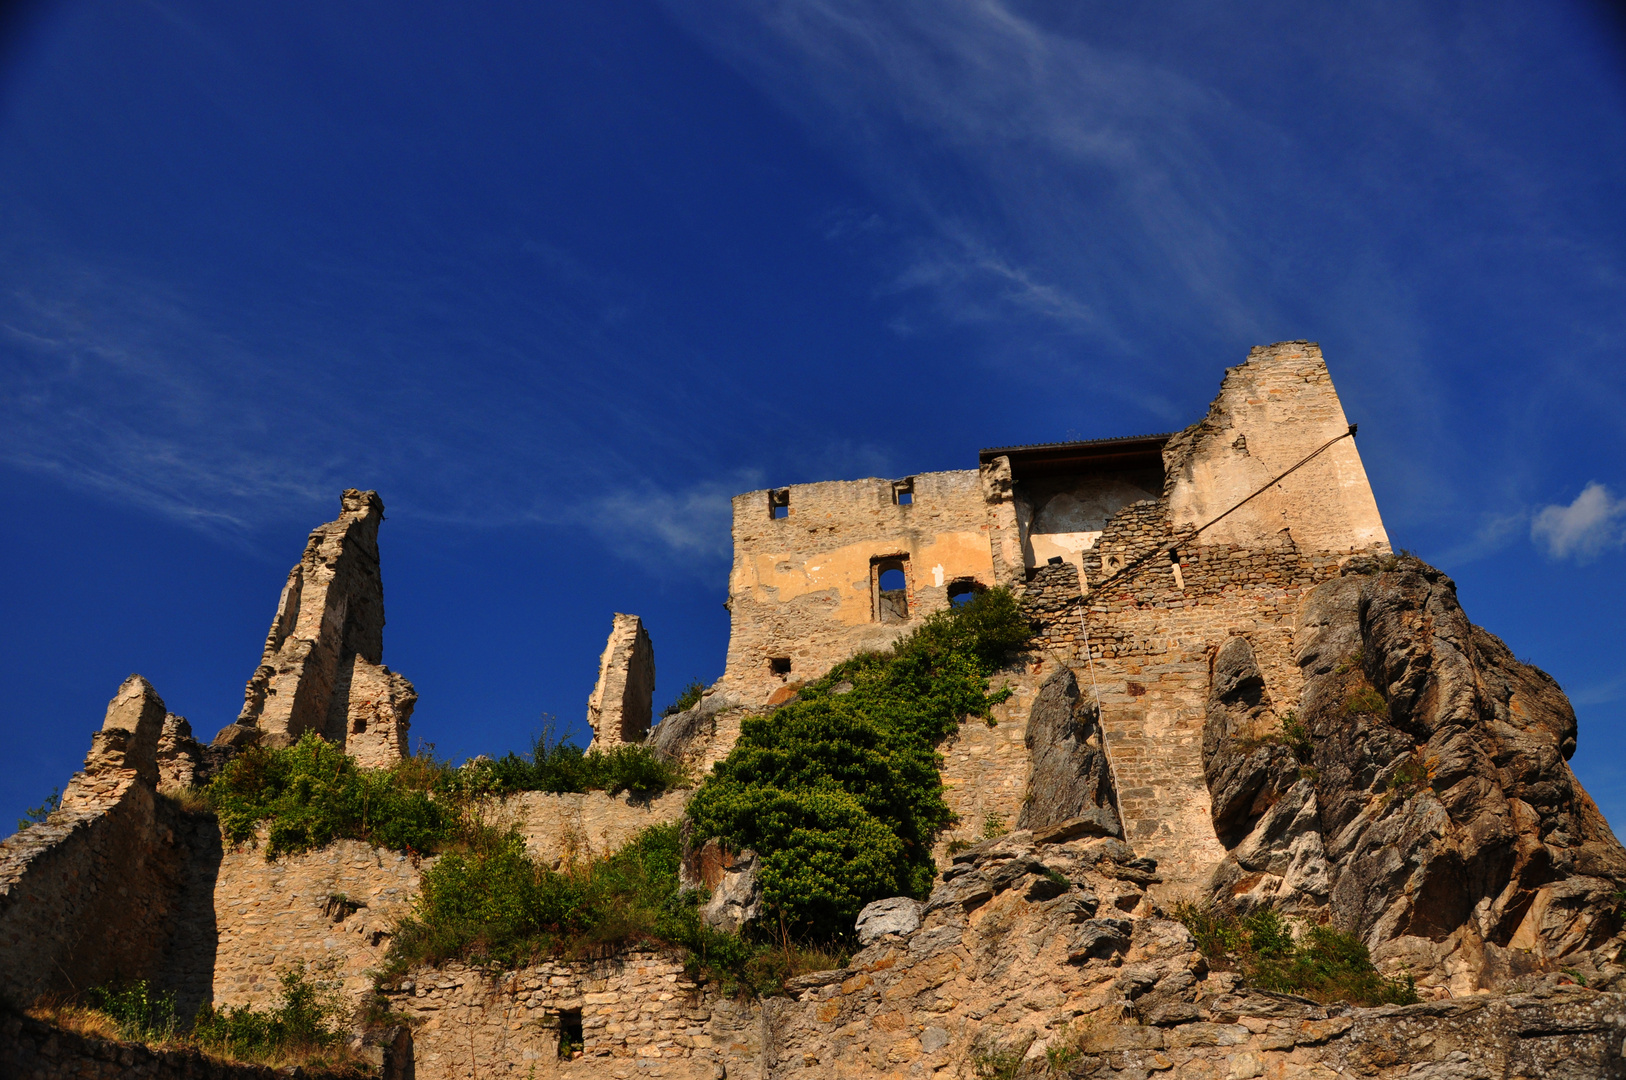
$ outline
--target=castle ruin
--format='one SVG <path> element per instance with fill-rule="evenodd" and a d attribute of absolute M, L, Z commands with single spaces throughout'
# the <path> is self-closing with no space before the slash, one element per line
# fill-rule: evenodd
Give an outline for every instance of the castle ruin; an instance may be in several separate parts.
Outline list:
<path fill-rule="evenodd" d="M 375 983 L 398 920 L 410 913 L 423 871 L 417 857 L 351 840 L 272 861 L 171 797 L 250 745 L 281 747 L 314 733 L 376 768 L 405 757 L 414 687 L 384 665 L 378 494 L 345 490 L 338 519 L 316 529 L 286 582 L 241 714 L 205 747 L 139 675 L 120 686 L 56 814 L 0 843 L 0 1072 L 104 1078 L 265 1077 L 269 1071 L 202 1064 L 182 1051 L 111 1048 L 21 1013 L 32 999 L 136 977 L 175 994 L 182 1011 L 261 1002 L 277 970 L 302 964 L 399 1021 L 375 1056 L 380 1076 L 437 1080 L 481 1076 L 674 1080 L 968 1077 L 1060 1068 L 1077 1078 L 1166 1075 L 1177 1079 L 1626 1077 L 1625 852 L 1566 764 L 1576 745 L 1575 715 L 1557 684 L 1465 618 L 1448 577 L 1412 558 L 1394 556 L 1343 410 L 1317 345 L 1287 341 L 1250 351 L 1199 422 L 1179 433 L 985 449 L 975 469 L 786 486 L 735 497 L 726 670 L 694 706 L 651 725 L 655 651 L 638 616 L 615 613 L 586 712 L 598 750 L 640 743 L 701 773 L 730 752 L 745 721 L 764 717 L 855 652 L 888 647 L 931 615 L 993 586 L 1010 588 L 1037 632 L 1031 649 L 995 677 L 992 723 L 964 723 L 939 746 L 946 801 L 960 823 L 936 844 L 939 879 L 925 900 L 894 896 L 865 908 L 848 965 L 788 979 L 783 997 L 748 1002 L 698 982 L 682 961 L 646 948 L 592 959 L 543 959 L 502 973 L 453 962 Z M 1210 965 L 1171 910 L 1186 901 L 1278 910 L 1358 933 L 1385 972 L 1414 974 L 1424 1003 L 1364 1010 L 1256 990 Z M 689 791 L 651 797 L 524 791 L 493 802 L 489 818 L 553 869 L 615 850 L 649 825 L 683 817 Z M 697 869 L 729 929 L 758 911 L 749 854 L 696 837 Z M 1377 693 L 1382 708 L 1351 712 L 1351 692 Z"/>

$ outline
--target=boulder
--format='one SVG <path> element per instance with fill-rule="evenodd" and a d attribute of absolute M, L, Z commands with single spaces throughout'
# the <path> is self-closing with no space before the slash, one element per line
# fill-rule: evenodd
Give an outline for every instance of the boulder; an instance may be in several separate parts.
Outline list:
<path fill-rule="evenodd" d="M 860 945 L 865 946 L 887 934 L 908 935 L 921 925 L 923 903 L 907 897 L 894 897 L 873 902 L 867 905 L 860 911 L 855 924 L 855 931 Z"/>

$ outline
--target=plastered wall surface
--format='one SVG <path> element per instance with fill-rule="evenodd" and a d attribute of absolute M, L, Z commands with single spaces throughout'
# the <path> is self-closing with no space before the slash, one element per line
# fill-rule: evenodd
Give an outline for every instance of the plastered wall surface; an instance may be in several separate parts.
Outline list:
<path fill-rule="evenodd" d="M 895 503 L 895 481 L 877 479 L 797 485 L 789 488 L 788 516 L 770 517 L 770 491 L 751 492 L 733 499 L 735 558 L 730 580 L 731 639 L 722 685 L 748 705 L 763 704 L 780 686 L 819 677 L 833 665 L 861 650 L 885 648 L 923 615 L 947 606 L 949 585 L 964 578 L 989 586 L 995 583 L 988 516 L 977 471 L 924 473 L 913 477 L 910 504 Z M 876 616 L 874 560 L 890 556 L 905 557 L 909 623 L 882 623 Z M 776 657 L 790 662 L 790 671 L 774 673 L 769 662 Z"/>

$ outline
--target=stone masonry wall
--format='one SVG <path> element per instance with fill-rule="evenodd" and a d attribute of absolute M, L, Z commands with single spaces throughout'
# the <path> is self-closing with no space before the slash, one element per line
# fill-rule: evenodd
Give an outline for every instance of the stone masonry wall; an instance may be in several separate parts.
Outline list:
<path fill-rule="evenodd" d="M 1296 703 L 1302 687 L 1294 646 L 1299 603 L 1310 588 L 1338 573 L 1338 554 L 1301 552 L 1285 530 L 1272 546 L 1205 545 L 1180 549 L 1178 564 L 1160 554 L 1115 580 L 1111 576 L 1147 552 L 1171 545 L 1175 538 L 1159 503 L 1140 503 L 1115 516 L 1099 545 L 1101 585 L 1089 598 L 1087 616 L 1105 735 L 1116 777 L 1127 838 L 1142 854 L 1158 859 L 1170 895 L 1189 893 L 1202 884 L 1224 855 L 1212 827 L 1209 796 L 1202 768 L 1202 743 L 1211 660 L 1216 649 L 1231 635 L 1244 635 L 1251 644 L 1273 700 Z"/>
<path fill-rule="evenodd" d="M 654 1080 L 713 1080 L 724 1075 L 742 1075 L 740 1067 L 760 1056 L 762 1027 L 757 1009 L 708 994 L 684 975 L 682 963 L 655 953 L 635 953 L 604 961 L 543 964 L 493 976 L 459 965 L 416 970 L 389 993 L 392 1009 L 412 1018 L 416 1080 L 453 1080 L 567 1077 L 648 1077 Z M 573 1057 L 560 1057 L 561 1018 L 579 1021 L 583 1048 Z"/>
<path fill-rule="evenodd" d="M 971 580 L 985 586 L 996 584 L 989 532 L 989 515 L 978 471 L 923 473 L 909 479 L 911 502 L 896 502 L 897 482 L 879 479 L 797 485 L 788 489 L 788 516 L 773 519 L 768 490 L 738 495 L 733 502 L 734 561 L 730 581 L 731 634 L 726 669 L 719 686 L 748 706 L 759 706 L 784 685 L 819 677 L 834 664 L 862 650 L 886 648 L 921 616 L 947 606 L 949 589 L 956 581 Z M 875 560 L 886 557 L 904 557 L 908 622 L 881 622 L 875 617 Z M 771 661 L 788 662 L 788 671 L 774 671 Z"/>
<path fill-rule="evenodd" d="M 641 742 L 647 735 L 652 717 L 652 698 L 656 677 L 654 653 L 650 637 L 638 616 L 616 612 L 613 617 L 612 628 L 601 656 L 597 681 L 587 704 L 587 720 L 592 733 L 592 747 L 603 751 L 625 743 Z"/>
<path fill-rule="evenodd" d="M 605 856 L 625 844 L 637 833 L 650 826 L 675 821 L 681 817 L 692 791 L 678 788 L 651 799 L 639 799 L 625 793 L 614 795 L 601 791 L 567 793 L 521 792 L 506 798 L 492 819 L 499 825 L 515 824 L 524 835 L 529 853 L 557 869 L 568 862 Z"/>
<path fill-rule="evenodd" d="M 248 844 L 224 853 L 211 896 L 218 943 L 213 968 L 212 992 L 214 1004 L 269 1006 L 276 991 L 278 973 L 301 964 L 318 980 L 340 983 L 351 1000 L 359 1000 L 372 986 L 367 972 L 383 960 L 392 921 L 408 912 L 420 878 L 420 870 L 408 856 L 343 839 L 317 851 L 267 860 L 262 849 Z"/>

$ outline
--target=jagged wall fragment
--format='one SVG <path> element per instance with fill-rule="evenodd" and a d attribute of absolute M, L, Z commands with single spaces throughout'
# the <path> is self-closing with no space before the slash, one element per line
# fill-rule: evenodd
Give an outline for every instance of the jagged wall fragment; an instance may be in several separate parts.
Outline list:
<path fill-rule="evenodd" d="M 310 731 L 346 748 L 354 734 L 357 751 L 373 765 L 385 765 L 407 753 L 407 729 L 416 695 L 407 679 L 382 667 L 384 608 L 377 535 L 385 507 L 376 492 L 347 489 L 341 497 L 341 516 L 313 531 L 300 561 L 289 574 L 264 649 L 262 660 L 245 689 L 245 705 L 236 723 L 219 732 L 215 744 L 234 746 L 256 741 L 268 746 L 286 746 Z"/>
<path fill-rule="evenodd" d="M 638 615 L 615 613 L 606 646 L 601 656 L 598 680 L 588 702 L 587 719 L 594 734 L 592 746 L 600 750 L 627 743 L 641 742 L 648 733 L 652 717 L 652 702 L 655 679 L 654 655 L 651 640 Z"/>

